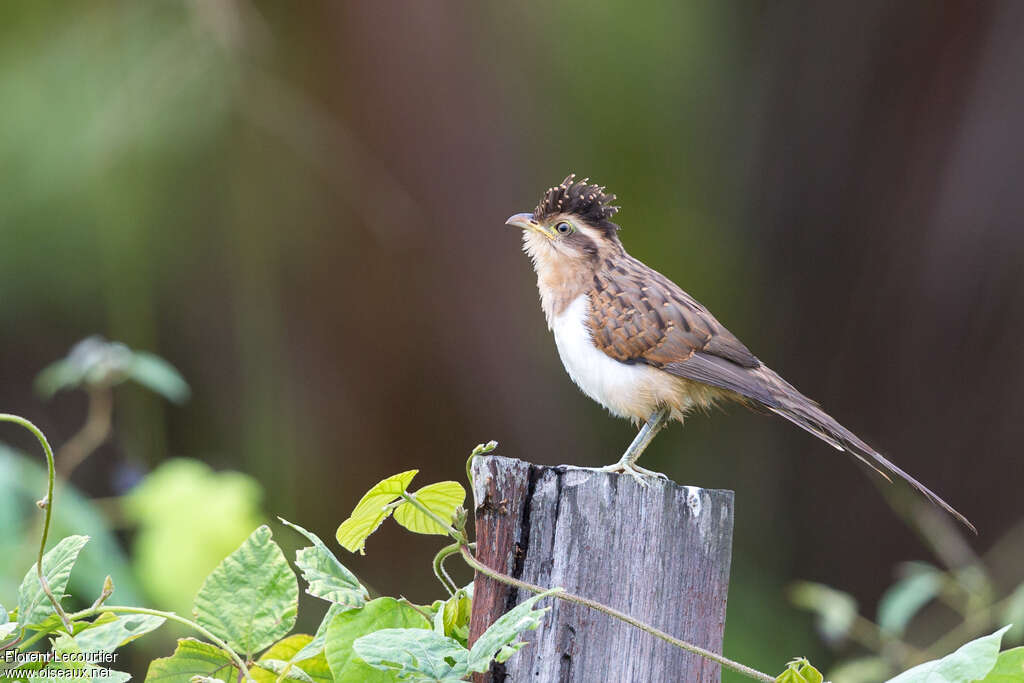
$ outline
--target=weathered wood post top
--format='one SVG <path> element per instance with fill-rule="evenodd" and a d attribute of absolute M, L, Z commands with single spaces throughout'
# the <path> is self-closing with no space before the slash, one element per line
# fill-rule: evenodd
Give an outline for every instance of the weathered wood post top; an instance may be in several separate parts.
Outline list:
<path fill-rule="evenodd" d="M 521 580 L 547 588 L 556 586 L 614 608 L 677 637 L 718 653 L 722 651 L 733 530 L 733 492 L 704 489 L 651 479 L 645 488 L 631 477 L 568 466 L 546 467 L 498 456 L 480 456 L 473 461 L 477 558 L 488 566 Z M 524 637 L 530 643 L 503 665 L 497 665 L 476 681 L 500 681 L 652 683 L 662 681 L 697 683 L 720 681 L 719 666 L 602 613 L 554 599 L 542 626 Z M 478 574 L 475 584 L 470 639 L 475 639 L 489 624 L 530 595 Z"/>

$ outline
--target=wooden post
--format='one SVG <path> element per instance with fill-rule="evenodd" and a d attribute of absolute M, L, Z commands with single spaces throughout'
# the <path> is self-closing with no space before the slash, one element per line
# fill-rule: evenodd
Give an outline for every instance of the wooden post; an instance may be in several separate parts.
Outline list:
<path fill-rule="evenodd" d="M 686 641 L 720 653 L 725 621 L 733 523 L 733 493 L 652 480 L 645 489 L 630 477 L 567 466 L 545 467 L 499 456 L 476 457 L 473 464 L 477 557 L 486 565 L 515 578 L 548 588 L 559 586 L 572 593 L 601 602 Z M 523 637 L 530 643 L 503 665 L 495 664 L 489 673 L 476 676 L 477 683 L 524 682 L 711 682 L 720 681 L 720 666 L 595 610 L 554 599 L 541 627 Z M 475 640 L 494 620 L 530 595 L 478 574 L 475 582 L 470 640 Z"/>

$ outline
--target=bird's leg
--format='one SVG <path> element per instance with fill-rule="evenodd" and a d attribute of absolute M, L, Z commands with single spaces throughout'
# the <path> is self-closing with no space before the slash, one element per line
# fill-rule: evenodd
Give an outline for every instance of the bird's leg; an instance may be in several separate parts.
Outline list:
<path fill-rule="evenodd" d="M 598 469 L 601 471 L 628 474 L 643 486 L 647 486 L 643 476 L 657 477 L 667 479 L 666 475 L 648 470 L 635 464 L 644 451 L 650 444 L 655 436 L 669 422 L 670 412 L 669 407 L 660 407 L 652 413 L 617 463 Z"/>

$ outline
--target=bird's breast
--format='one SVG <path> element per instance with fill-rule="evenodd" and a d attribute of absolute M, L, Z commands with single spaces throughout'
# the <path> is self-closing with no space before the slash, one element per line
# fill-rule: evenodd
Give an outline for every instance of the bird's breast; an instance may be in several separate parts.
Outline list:
<path fill-rule="evenodd" d="M 549 321 L 562 363 L 572 379 L 585 394 L 605 407 L 616 416 L 644 420 L 660 405 L 676 406 L 680 401 L 678 382 L 671 375 L 643 363 L 624 363 L 610 357 L 594 345 L 588 321 L 590 316 L 590 302 L 587 294 L 581 294 L 559 313 L 550 317 Z"/>

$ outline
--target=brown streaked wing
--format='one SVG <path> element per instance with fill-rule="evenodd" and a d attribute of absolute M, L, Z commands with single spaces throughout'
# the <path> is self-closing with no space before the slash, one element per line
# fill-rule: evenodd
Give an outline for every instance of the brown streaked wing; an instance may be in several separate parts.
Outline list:
<path fill-rule="evenodd" d="M 631 257 L 624 255 L 609 260 L 595 277 L 590 291 L 591 313 L 589 322 L 595 345 L 609 356 L 622 362 L 644 362 L 657 367 L 684 361 L 697 352 L 718 356 L 746 368 L 758 367 L 759 362 L 741 342 L 725 328 L 700 304 L 664 276 Z"/>

